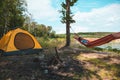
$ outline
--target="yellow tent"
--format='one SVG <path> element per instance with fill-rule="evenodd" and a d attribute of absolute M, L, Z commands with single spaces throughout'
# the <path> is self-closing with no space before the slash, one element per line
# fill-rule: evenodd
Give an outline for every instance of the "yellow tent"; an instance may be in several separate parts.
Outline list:
<path fill-rule="evenodd" d="M 18 51 L 25 50 L 23 51 L 30 49 L 28 50 L 33 49 L 41 49 L 42 47 L 41 46 L 35 38 L 35 37 L 26 31 L 19 28 L 15 29 L 10 31 L 1 38 L 0 43 L 0 50 L 1 50 L 5 52 L 9 52 Z M 29 52 L 31 52 L 30 50 Z"/>

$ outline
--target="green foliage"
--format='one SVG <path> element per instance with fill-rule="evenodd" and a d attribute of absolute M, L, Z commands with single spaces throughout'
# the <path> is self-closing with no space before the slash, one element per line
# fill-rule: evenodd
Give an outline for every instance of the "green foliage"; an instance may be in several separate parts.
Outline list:
<path fill-rule="evenodd" d="M 70 23 L 75 23 L 75 19 L 74 21 L 72 17 L 75 15 L 72 15 L 71 9 L 70 12 L 67 12 L 68 9 L 66 8 L 68 7 L 72 6 L 70 7 L 74 6 L 74 4 L 79 0 L 70 0 L 70 5 L 68 6 L 67 7 L 67 3 L 62 2 L 61 7 L 62 5 L 62 10 L 59 12 L 62 13 L 61 20 L 62 23 L 67 23 L 67 21 Z M 68 0 L 68 1 L 69 1 L 69 0 Z"/>
<path fill-rule="evenodd" d="M 56 34 L 56 37 L 59 38 L 65 38 L 67 36 L 64 34 Z"/>
<path fill-rule="evenodd" d="M 116 48 L 111 48 L 113 47 L 109 46 L 105 48 L 96 47 L 91 49 L 93 49 L 94 50 L 106 52 L 111 52 L 115 53 L 120 54 L 120 50 Z"/>
<path fill-rule="evenodd" d="M 26 4 L 25 0 L 1 0 L 0 3 L 0 27 L 4 27 L 2 29 L 3 32 L 4 30 L 4 34 L 6 32 L 10 29 L 15 27 L 19 27 L 23 25 L 24 21 L 24 13 L 26 10 Z"/>
<path fill-rule="evenodd" d="M 50 34 L 49 37 L 51 38 L 55 38 L 56 37 L 55 32 L 55 31 L 50 32 L 52 33 L 48 33 Z"/>
<path fill-rule="evenodd" d="M 110 46 L 107 47 L 103 50 L 107 51 L 105 50 L 112 52 L 118 53 L 119 55 L 120 51 L 120 50 L 116 48 L 113 48 Z"/>
<path fill-rule="evenodd" d="M 71 0 L 70 6 L 72 6 L 79 0 Z"/>
<path fill-rule="evenodd" d="M 40 43 L 43 48 L 48 48 L 59 47 L 59 45 L 63 44 L 63 40 L 61 40 L 58 38 L 47 38 L 47 39 L 43 37 L 37 37 L 37 39 Z"/>
<path fill-rule="evenodd" d="M 66 9 L 66 5 L 63 1 L 61 5 L 63 9 Z M 65 15 L 65 12 L 64 13 Z"/>
<path fill-rule="evenodd" d="M 96 47 L 92 49 L 99 51 L 103 51 L 105 49 L 102 48 Z"/>
<path fill-rule="evenodd" d="M 3 35 L 4 31 L 4 27 L 2 26 L 0 26 L 0 39 Z"/>
<path fill-rule="evenodd" d="M 53 31 L 51 26 L 47 26 L 43 24 L 37 24 L 36 22 L 32 22 L 28 24 L 28 22 L 27 24 L 26 22 L 22 28 L 28 31 L 32 34 L 37 37 L 44 37 L 45 39 L 50 38 L 55 38 L 56 37 L 56 33 L 54 30 Z"/>

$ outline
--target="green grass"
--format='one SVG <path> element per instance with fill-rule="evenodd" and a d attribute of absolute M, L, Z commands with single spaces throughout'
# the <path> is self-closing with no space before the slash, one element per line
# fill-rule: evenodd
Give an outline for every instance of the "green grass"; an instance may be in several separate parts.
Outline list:
<path fill-rule="evenodd" d="M 64 45 L 64 41 L 63 38 L 37 38 L 38 42 L 40 43 L 43 48 L 48 48 L 55 47 L 59 47 L 63 45 Z"/>

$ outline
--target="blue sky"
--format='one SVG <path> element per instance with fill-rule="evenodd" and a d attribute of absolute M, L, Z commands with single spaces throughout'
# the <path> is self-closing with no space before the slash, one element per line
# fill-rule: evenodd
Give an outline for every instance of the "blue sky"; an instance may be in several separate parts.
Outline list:
<path fill-rule="evenodd" d="M 77 22 L 73 24 L 71 24 L 71 26 L 75 33 L 76 32 L 120 32 L 120 0 L 78 0 L 78 1 L 75 5 L 75 6 L 71 8 L 72 11 L 74 15 L 73 19 Z M 61 3 L 66 0 L 27 0 L 28 6 L 28 10 L 32 15 L 32 19 L 38 23 L 40 24 L 44 24 L 48 26 L 52 26 L 53 30 L 57 31 L 55 32 L 58 33 L 65 33 L 66 31 L 65 24 L 63 24 L 60 22 L 60 18 L 61 14 L 57 11 L 61 10 Z"/>

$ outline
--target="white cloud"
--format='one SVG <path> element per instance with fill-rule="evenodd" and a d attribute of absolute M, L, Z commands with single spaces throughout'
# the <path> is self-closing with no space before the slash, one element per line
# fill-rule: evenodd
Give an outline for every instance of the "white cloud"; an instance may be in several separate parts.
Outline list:
<path fill-rule="evenodd" d="M 77 14 L 76 12 L 74 18 L 76 21 L 75 25 L 74 23 L 73 26 L 77 26 L 79 25 L 78 29 L 79 28 L 83 28 L 85 29 L 79 31 L 88 31 L 86 32 L 94 31 L 120 31 L 120 14 L 119 16 L 120 12 L 120 4 L 111 4 L 113 5 L 109 5 L 102 8 L 92 9 L 92 11 L 90 12 L 82 12 L 78 11 Z"/>
<path fill-rule="evenodd" d="M 73 27 L 71 27 L 71 33 L 82 32 L 87 32 L 88 30 L 88 28 L 83 26 L 77 25 L 73 25 Z"/>
<path fill-rule="evenodd" d="M 58 13 L 55 8 L 54 9 L 51 5 L 51 0 L 27 0 L 28 6 L 28 11 L 32 14 L 34 19 L 40 20 L 44 20 L 53 21 L 57 19 Z"/>
<path fill-rule="evenodd" d="M 97 32 L 102 31 L 102 32 L 105 31 L 120 31 L 120 14 L 119 16 L 120 12 L 120 4 L 112 4 L 101 8 L 97 8 L 93 9 L 89 12 L 82 12 L 78 11 L 79 6 L 75 6 L 74 8 L 74 12 L 76 12 L 74 17 L 73 17 L 76 21 L 77 22 L 71 25 L 74 31 L 77 32 L 88 32 L 99 31 Z M 59 16 L 60 18 L 60 13 L 58 11 L 60 8 L 60 2 L 62 1 L 56 0 L 55 0 L 56 6 L 58 7 L 53 7 L 52 4 L 52 0 L 27 0 L 28 6 L 28 11 L 33 15 L 33 19 L 34 19 L 39 22 L 42 21 L 43 21 L 46 26 L 46 24 L 52 26 L 53 28 L 56 32 L 57 33 L 64 33 L 66 32 L 65 27 L 66 26 L 61 24 L 59 18 L 60 20 Z"/>

